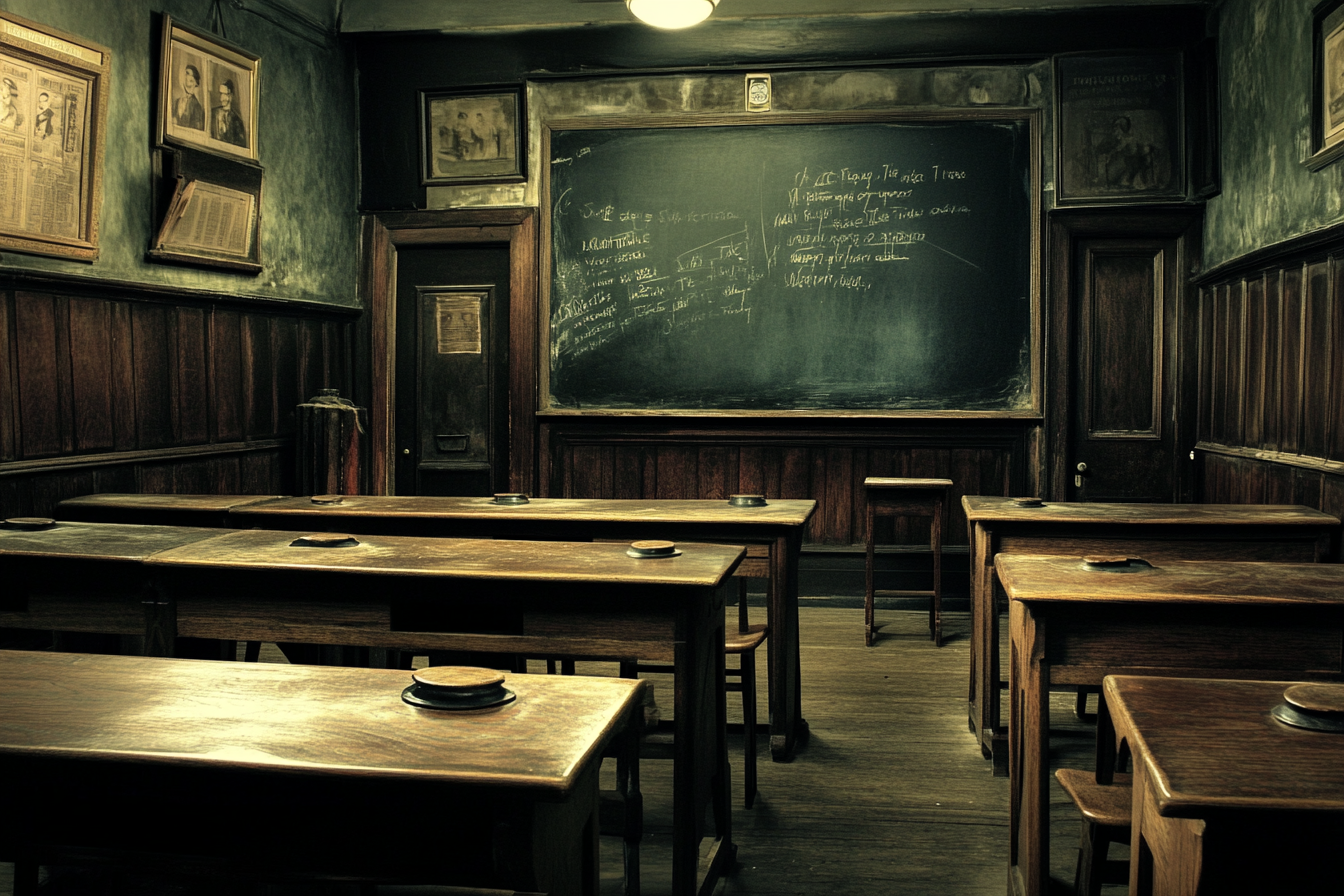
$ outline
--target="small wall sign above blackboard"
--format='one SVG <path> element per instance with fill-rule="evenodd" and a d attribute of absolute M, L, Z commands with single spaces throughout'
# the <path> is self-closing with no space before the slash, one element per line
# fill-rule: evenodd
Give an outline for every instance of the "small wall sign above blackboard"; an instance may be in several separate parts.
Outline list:
<path fill-rule="evenodd" d="M 549 364 L 544 369 L 543 406 L 551 412 L 946 412 L 1023 416 L 1038 414 L 1036 362 L 1038 141 L 1036 116 L 1018 111 L 877 120 L 772 119 L 772 123 L 650 127 L 647 122 L 553 122 L 544 132 L 547 167 L 544 189 Z"/>

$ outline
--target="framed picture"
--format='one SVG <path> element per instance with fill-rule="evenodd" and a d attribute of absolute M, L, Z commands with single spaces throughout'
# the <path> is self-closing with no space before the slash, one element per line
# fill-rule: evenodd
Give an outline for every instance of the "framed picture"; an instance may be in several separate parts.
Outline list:
<path fill-rule="evenodd" d="M 1313 18 L 1313 86 L 1311 155 L 1306 162 L 1309 168 L 1316 170 L 1344 154 L 1344 0 L 1329 0 L 1316 7 Z"/>
<path fill-rule="evenodd" d="M 0 249 L 93 262 L 98 257 L 98 217 L 101 201 L 107 106 L 110 98 L 110 51 L 102 45 L 0 12 L 0 182 Z"/>
<path fill-rule="evenodd" d="M 159 163 L 162 179 L 157 191 L 156 202 L 162 209 L 158 230 L 146 255 L 149 261 L 216 268 L 255 275 L 261 272 L 260 226 L 264 169 L 258 165 L 241 165 L 197 148 L 164 148 Z"/>
<path fill-rule="evenodd" d="M 520 181 L 524 179 L 523 154 L 525 123 L 523 115 L 521 88 L 480 88 L 471 92 L 420 91 L 422 185 Z"/>
<path fill-rule="evenodd" d="M 1056 203 L 1160 201 L 1185 198 L 1185 158 L 1182 56 L 1174 51 L 1143 54 L 1061 56 L 1056 59 Z"/>
<path fill-rule="evenodd" d="M 163 17 L 162 49 L 158 103 L 157 132 L 159 145 L 186 145 L 229 157 L 254 162 L 258 160 L 258 133 L 259 57 L 214 36 L 173 20 L 166 13 Z"/>

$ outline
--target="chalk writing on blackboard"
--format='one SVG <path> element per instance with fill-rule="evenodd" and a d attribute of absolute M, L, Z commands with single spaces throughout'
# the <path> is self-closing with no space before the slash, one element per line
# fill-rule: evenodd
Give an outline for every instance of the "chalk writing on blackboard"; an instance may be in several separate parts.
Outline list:
<path fill-rule="evenodd" d="M 563 130 L 552 133 L 549 183 L 551 240 L 549 398 L 552 408 L 818 409 L 847 408 L 1021 411 L 1031 406 L 1031 194 L 1028 121 L 995 121 L 949 123 Z"/>

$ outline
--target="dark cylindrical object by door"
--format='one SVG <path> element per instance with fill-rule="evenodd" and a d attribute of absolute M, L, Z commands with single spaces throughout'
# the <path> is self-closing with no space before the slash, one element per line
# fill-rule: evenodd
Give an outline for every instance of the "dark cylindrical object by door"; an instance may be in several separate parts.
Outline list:
<path fill-rule="evenodd" d="M 361 445 L 363 409 L 355 407 L 349 400 L 341 398 L 336 389 L 322 389 L 321 394 L 298 406 L 298 431 L 296 449 L 296 493 L 300 495 L 341 494 L 359 494 L 361 490 Z"/>

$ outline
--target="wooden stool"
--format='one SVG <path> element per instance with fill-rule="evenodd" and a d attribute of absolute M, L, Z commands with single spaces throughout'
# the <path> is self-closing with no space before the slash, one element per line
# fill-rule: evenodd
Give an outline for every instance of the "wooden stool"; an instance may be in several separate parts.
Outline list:
<path fill-rule="evenodd" d="M 869 477 L 863 481 L 866 491 L 867 521 L 865 617 L 865 642 L 870 647 L 876 632 L 874 600 L 875 594 L 887 596 L 902 595 L 931 597 L 929 623 L 931 639 L 941 647 L 941 532 L 947 492 L 953 483 L 948 479 L 930 479 Z M 874 541 L 875 519 L 881 516 L 931 517 L 931 546 L 933 553 L 933 586 L 931 590 L 874 589 Z"/>
<path fill-rule="evenodd" d="M 1122 883 L 1128 880 L 1128 863 L 1113 875 L 1106 874 L 1108 846 L 1112 843 L 1130 843 L 1133 794 L 1132 775 L 1115 774 L 1113 784 L 1099 784 L 1094 773 L 1078 769 L 1062 768 L 1056 770 L 1055 777 L 1082 814 L 1082 827 L 1075 879 L 1075 896 L 1098 896 L 1103 883 Z"/>

